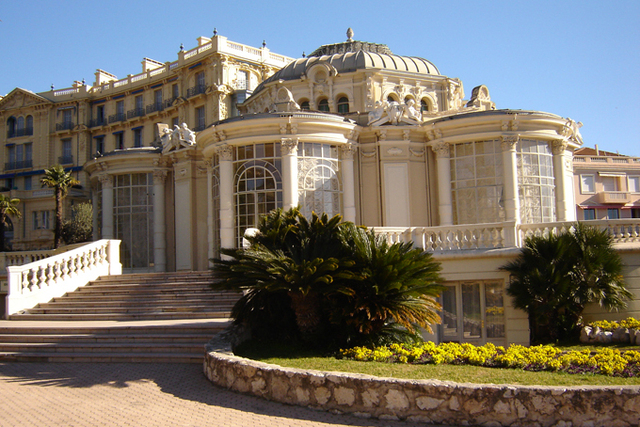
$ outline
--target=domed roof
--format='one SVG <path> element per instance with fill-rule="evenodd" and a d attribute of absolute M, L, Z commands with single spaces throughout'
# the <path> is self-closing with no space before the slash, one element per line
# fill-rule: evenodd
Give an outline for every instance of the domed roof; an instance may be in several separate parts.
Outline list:
<path fill-rule="evenodd" d="M 264 85 L 270 82 L 280 80 L 293 80 L 301 78 L 309 68 L 317 64 L 326 63 L 335 68 L 338 73 L 345 73 L 369 69 L 380 69 L 423 74 L 440 75 L 439 71 L 434 64 L 424 58 L 395 55 L 386 45 L 352 40 L 351 36 L 346 42 L 322 46 L 314 51 L 311 55 L 293 61 L 263 82 L 256 90 L 257 92 Z"/>

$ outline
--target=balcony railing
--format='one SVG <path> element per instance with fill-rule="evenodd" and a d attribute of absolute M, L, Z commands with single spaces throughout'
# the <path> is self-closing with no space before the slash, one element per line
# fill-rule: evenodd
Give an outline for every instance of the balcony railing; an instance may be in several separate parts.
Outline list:
<path fill-rule="evenodd" d="M 205 93 L 206 91 L 206 85 L 202 84 L 199 84 L 187 90 L 187 97 L 191 97 L 196 95 Z"/>
<path fill-rule="evenodd" d="M 630 194 L 628 192 L 610 191 L 604 191 L 596 194 L 596 198 L 599 203 L 606 204 L 625 204 L 630 202 L 631 200 Z"/>
<path fill-rule="evenodd" d="M 107 124 L 107 120 L 103 117 L 99 118 L 91 119 L 90 122 L 90 127 L 92 127 L 103 126 Z"/>
<path fill-rule="evenodd" d="M 116 113 L 118 114 L 110 115 L 109 118 L 109 123 L 112 123 L 126 120 L 126 116 L 125 113 Z"/>
<path fill-rule="evenodd" d="M 127 118 L 130 119 L 136 117 L 140 117 L 145 115 L 145 109 L 141 107 L 140 108 L 136 108 L 127 112 Z"/>
<path fill-rule="evenodd" d="M 20 128 L 9 130 L 7 133 L 7 138 L 10 138 L 24 136 L 33 135 L 33 127 L 26 127 L 24 128 Z"/>
<path fill-rule="evenodd" d="M 73 129 L 75 125 L 73 122 L 64 122 L 60 123 L 57 123 L 56 126 L 56 131 L 69 130 Z"/>
<path fill-rule="evenodd" d="M 6 162 L 5 165 L 5 170 L 12 170 L 21 169 L 32 168 L 33 164 L 33 160 L 21 160 L 23 161 Z"/>
<path fill-rule="evenodd" d="M 58 158 L 58 161 L 60 165 L 71 164 L 73 164 L 73 156 L 71 155 L 63 155 Z"/>
<path fill-rule="evenodd" d="M 146 106 L 146 113 L 149 114 L 154 112 L 158 112 L 163 110 L 164 108 L 164 103 L 161 101 Z"/>

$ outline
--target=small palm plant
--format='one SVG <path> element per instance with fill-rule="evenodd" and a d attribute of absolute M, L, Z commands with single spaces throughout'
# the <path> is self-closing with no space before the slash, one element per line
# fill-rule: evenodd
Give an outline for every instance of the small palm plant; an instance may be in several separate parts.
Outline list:
<path fill-rule="evenodd" d="M 16 198 L 11 198 L 11 197 L 0 194 L 0 251 L 5 251 L 5 232 L 6 228 L 10 225 L 10 217 L 19 218 L 21 217 L 21 212 L 18 207 L 20 200 Z"/>
<path fill-rule="evenodd" d="M 63 209 L 62 203 L 64 198 L 67 194 L 70 187 L 79 184 L 79 181 L 73 178 L 70 173 L 65 171 L 61 165 L 55 165 L 49 169 L 45 169 L 45 175 L 41 180 L 41 185 L 54 189 L 55 203 L 55 216 L 54 239 L 54 248 L 58 248 L 62 243 Z"/>
<path fill-rule="evenodd" d="M 375 342 L 382 336 L 404 337 L 415 334 L 417 327 L 427 327 L 438 320 L 436 297 L 439 292 L 439 265 L 431 259 L 430 255 L 411 248 L 411 244 L 390 244 L 370 231 L 341 220 L 341 216 L 314 215 L 309 221 L 296 209 L 288 211 L 276 210 L 262 219 L 258 228 L 260 232 L 249 238 L 252 247 L 245 249 L 223 249 L 222 253 L 229 258 L 213 260 L 217 281 L 215 288 L 241 290 L 245 292 L 234 308 L 232 314 L 236 322 L 248 324 L 254 330 L 272 332 L 277 328 L 317 344 L 338 346 L 359 342 Z"/>

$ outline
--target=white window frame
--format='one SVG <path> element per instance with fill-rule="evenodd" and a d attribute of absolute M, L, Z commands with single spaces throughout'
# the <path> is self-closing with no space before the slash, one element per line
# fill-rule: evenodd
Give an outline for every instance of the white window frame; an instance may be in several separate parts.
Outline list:
<path fill-rule="evenodd" d="M 596 193 L 596 189 L 595 182 L 596 184 L 595 175 L 591 174 L 581 174 L 580 177 L 580 185 L 581 193 L 584 194 L 594 194 Z M 587 178 L 591 178 L 592 182 L 592 189 L 590 189 L 586 188 L 585 183 L 585 179 Z"/>
<path fill-rule="evenodd" d="M 628 176 L 627 187 L 628 191 L 632 193 L 640 193 L 640 176 Z M 634 186 L 632 186 L 636 188 L 632 188 L 631 182 L 635 182 Z"/>

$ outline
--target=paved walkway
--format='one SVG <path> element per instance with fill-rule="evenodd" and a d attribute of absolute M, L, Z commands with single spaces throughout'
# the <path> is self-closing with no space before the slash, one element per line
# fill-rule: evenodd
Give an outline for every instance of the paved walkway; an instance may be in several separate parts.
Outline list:
<path fill-rule="evenodd" d="M 349 415 L 339 415 L 271 402 L 256 397 L 239 394 L 213 386 L 203 375 L 201 364 L 56 363 L 0 363 L 0 427 L 47 427 L 51 426 L 80 427 L 126 426 L 137 427 L 153 426 L 190 427 L 247 427 L 370 426 L 409 427 L 413 423 L 359 418 Z"/>

